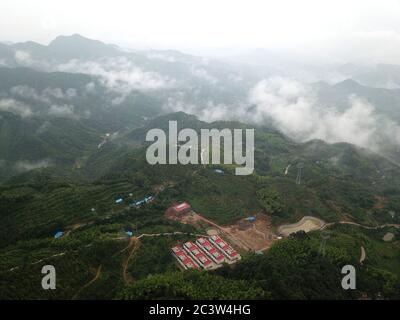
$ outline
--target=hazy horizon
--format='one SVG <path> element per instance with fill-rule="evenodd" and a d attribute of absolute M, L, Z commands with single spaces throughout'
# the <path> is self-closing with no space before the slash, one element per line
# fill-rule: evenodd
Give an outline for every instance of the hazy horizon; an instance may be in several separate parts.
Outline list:
<path fill-rule="evenodd" d="M 296 61 L 319 63 L 352 63 L 369 64 L 379 63 L 400 64 L 400 58 L 397 53 L 400 49 L 400 1 L 396 0 L 385 1 L 385 6 L 376 0 L 359 1 L 320 1 L 310 0 L 301 2 L 288 0 L 280 1 L 222 1 L 214 2 L 207 0 L 202 2 L 173 0 L 168 2 L 155 0 L 145 2 L 116 0 L 111 4 L 105 1 L 87 2 L 38 0 L 33 3 L 25 0 L 10 1 L 6 0 L 2 4 L 3 9 L 0 13 L 0 40 L 16 42 L 33 41 L 46 44 L 59 35 L 69 35 L 77 33 L 89 38 L 135 49 L 174 49 L 193 54 L 209 56 L 230 56 L 250 52 L 255 49 L 262 48 L 274 54 L 286 56 Z M 95 3 L 97 9 L 92 11 Z M 18 28 L 14 27 L 18 20 Z"/>

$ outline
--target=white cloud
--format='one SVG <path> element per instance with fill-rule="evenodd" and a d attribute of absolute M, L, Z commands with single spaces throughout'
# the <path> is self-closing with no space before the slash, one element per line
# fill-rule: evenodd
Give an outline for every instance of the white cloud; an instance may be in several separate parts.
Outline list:
<path fill-rule="evenodd" d="M 51 103 L 53 99 L 71 100 L 77 96 L 77 90 L 69 87 L 65 92 L 60 88 L 53 88 L 49 87 L 42 90 L 42 91 L 23 85 L 18 85 L 20 86 L 15 86 L 10 89 L 10 92 L 13 96 L 26 99 L 30 99 L 49 104 Z"/>
<path fill-rule="evenodd" d="M 113 91 L 121 93 L 128 93 L 134 90 L 156 90 L 169 88 L 175 85 L 175 80 L 152 71 L 146 71 L 140 68 L 127 58 L 123 57 L 117 58 L 107 58 L 96 61 L 88 61 L 84 62 L 76 60 L 75 59 L 56 67 L 59 71 L 79 73 L 83 73 L 98 76 L 103 85 Z"/>
<path fill-rule="evenodd" d="M 51 129 L 52 125 L 47 119 L 46 121 L 44 121 L 42 125 L 36 130 L 36 134 L 42 134 L 46 132 Z"/>
<path fill-rule="evenodd" d="M 50 166 L 51 165 L 51 161 L 47 159 L 43 159 L 43 160 L 34 161 L 24 160 L 17 161 L 14 166 L 17 171 L 23 172 L 41 168 L 45 168 Z"/>
<path fill-rule="evenodd" d="M 53 97 L 59 99 L 65 98 L 64 97 L 63 91 L 59 88 L 45 88 L 42 93 L 47 96 Z"/>
<path fill-rule="evenodd" d="M 61 103 L 64 102 L 68 102 L 78 96 L 76 89 L 70 88 L 64 91 L 59 88 L 54 88 L 48 87 L 40 91 L 30 87 L 22 85 L 12 87 L 10 90 L 11 97 L 0 100 L 0 110 L 9 111 L 24 117 L 32 116 L 35 112 L 36 115 L 42 113 L 41 111 L 33 112 L 32 107 L 24 102 L 18 101 L 22 99 L 23 101 L 27 100 L 31 104 L 35 102 L 39 102 L 43 104 L 48 108 L 45 113 L 52 116 L 63 117 L 77 117 L 74 113 L 74 105 L 67 103 Z M 84 115 L 88 116 L 89 114 L 87 110 Z M 63 102 L 56 103 L 59 99 Z"/>
<path fill-rule="evenodd" d="M 40 61 L 33 58 L 29 52 L 20 50 L 17 50 L 14 55 L 16 62 L 22 66 L 29 67 L 38 68 L 36 69 L 50 70 L 51 66 L 48 62 L 42 60 Z"/>
<path fill-rule="evenodd" d="M 15 86 L 10 89 L 10 92 L 12 96 L 20 98 L 29 99 L 30 99 L 42 102 L 47 103 L 47 104 L 51 102 L 48 96 L 43 95 L 39 93 L 34 89 L 30 87 L 23 85 L 18 85 L 20 86 Z"/>
<path fill-rule="evenodd" d="M 256 106 L 250 115 L 246 114 L 248 118 L 257 123 L 261 123 L 267 119 L 271 119 L 282 132 L 299 141 L 304 141 L 312 139 L 321 139 L 331 143 L 340 142 L 348 142 L 377 151 L 382 141 L 400 144 L 400 127 L 389 119 L 377 114 L 373 105 L 366 101 L 355 96 L 349 96 L 349 103 L 350 107 L 343 111 L 339 111 L 333 106 L 320 106 L 316 104 L 316 100 L 309 87 L 291 79 L 279 78 L 271 78 L 260 82 L 252 89 L 249 95 L 249 101 Z"/>
<path fill-rule="evenodd" d="M 191 74 L 196 77 L 200 79 L 204 80 L 211 83 L 212 84 L 216 84 L 218 81 L 218 79 L 208 73 L 207 70 L 201 67 L 198 67 L 192 66 L 190 70 Z"/>
<path fill-rule="evenodd" d="M 18 115 L 25 118 L 25 117 L 29 117 L 33 115 L 33 113 L 30 107 L 30 106 L 27 105 L 23 103 L 13 99 L 1 99 L 0 102 L 0 111 L 7 111 Z"/>
<path fill-rule="evenodd" d="M 92 93 L 94 93 L 96 89 L 96 86 L 94 82 L 89 82 L 85 87 L 87 92 Z"/>
<path fill-rule="evenodd" d="M 241 102 L 233 104 L 216 103 L 210 100 L 203 104 L 189 103 L 185 101 L 184 96 L 178 94 L 169 98 L 163 107 L 167 111 L 182 111 L 196 115 L 202 120 L 208 121 L 225 120 L 235 120 L 262 125 L 270 121 L 286 135 L 297 141 L 303 142 L 314 139 L 320 139 L 330 143 L 347 142 L 376 151 L 380 151 L 383 144 L 400 146 L 400 126 L 386 117 L 377 113 L 374 106 L 367 101 L 353 95 L 348 97 L 348 108 L 343 111 L 334 106 L 318 105 L 316 97 L 311 86 L 290 78 L 274 77 L 259 82 L 250 90 L 247 103 Z"/>
<path fill-rule="evenodd" d="M 21 51 L 17 50 L 19 51 L 16 51 L 14 56 L 17 61 L 18 62 L 24 64 L 31 64 L 32 62 L 33 61 L 29 52 Z"/>
<path fill-rule="evenodd" d="M 243 119 L 243 105 L 239 105 L 234 106 L 221 103 L 216 103 L 210 99 L 205 103 L 200 105 L 184 101 L 181 95 L 178 94 L 177 96 L 168 98 L 166 103 L 163 105 L 163 109 L 167 112 L 171 112 L 182 111 L 189 114 L 193 114 L 197 116 L 200 120 L 209 121 L 207 122 L 222 120 L 234 120 Z"/>
<path fill-rule="evenodd" d="M 74 106 L 65 104 L 66 105 L 59 105 L 53 104 L 55 105 L 51 105 L 48 112 L 49 114 L 50 115 L 62 117 L 69 117 L 74 115 Z"/>

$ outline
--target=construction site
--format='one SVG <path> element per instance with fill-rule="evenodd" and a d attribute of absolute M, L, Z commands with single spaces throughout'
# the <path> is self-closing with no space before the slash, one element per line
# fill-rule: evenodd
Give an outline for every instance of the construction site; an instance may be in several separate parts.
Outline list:
<path fill-rule="evenodd" d="M 189 242 L 171 249 L 183 269 L 192 268 L 202 268 L 206 270 L 218 268 L 223 262 L 231 264 L 236 262 L 241 259 L 238 251 L 245 252 L 252 252 L 261 253 L 266 250 L 271 246 L 272 242 L 280 238 L 274 232 L 271 225 L 271 220 L 267 215 L 260 213 L 242 219 L 231 225 L 222 226 L 198 213 L 193 210 L 188 202 L 178 203 L 167 209 L 165 214 L 167 218 L 185 224 L 189 224 L 197 228 L 206 230 L 208 237 L 202 237 L 197 239 L 195 243 Z M 237 248 L 237 252 L 234 248 Z"/>

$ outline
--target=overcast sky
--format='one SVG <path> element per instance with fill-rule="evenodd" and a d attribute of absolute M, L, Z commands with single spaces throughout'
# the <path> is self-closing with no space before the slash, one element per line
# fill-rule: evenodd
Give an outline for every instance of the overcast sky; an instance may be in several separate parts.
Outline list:
<path fill-rule="evenodd" d="M 125 46 L 181 49 L 186 51 L 211 52 L 226 52 L 232 48 L 239 49 L 266 48 L 272 50 L 285 50 L 289 52 L 332 59 L 365 63 L 370 62 L 400 63 L 400 0 L 278 0 L 274 1 L 260 0 L 145 0 L 141 1 L 125 0 L 2 0 L 0 4 L 0 41 L 19 41 L 33 40 L 46 44 L 59 34 L 68 35 L 76 32 L 88 37 Z"/>

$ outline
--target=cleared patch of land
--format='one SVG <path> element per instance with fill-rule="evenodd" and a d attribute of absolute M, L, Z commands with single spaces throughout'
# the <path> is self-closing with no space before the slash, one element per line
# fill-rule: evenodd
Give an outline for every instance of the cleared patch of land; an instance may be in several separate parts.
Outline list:
<path fill-rule="evenodd" d="M 207 235 L 209 236 L 218 235 L 219 233 L 218 229 L 211 228 L 207 230 Z"/>
<path fill-rule="evenodd" d="M 261 214 L 257 214 L 255 222 L 250 222 L 243 219 L 232 225 L 227 226 L 223 228 L 224 232 L 230 237 L 236 238 L 250 250 L 259 251 L 268 249 L 271 245 L 273 241 L 277 239 L 277 235 L 272 231 L 271 226 L 271 219 L 267 215 Z"/>
<path fill-rule="evenodd" d="M 388 232 L 383 236 L 383 240 L 386 242 L 392 241 L 393 240 L 395 235 L 393 233 L 389 232 Z"/>
<path fill-rule="evenodd" d="M 325 223 L 324 221 L 315 217 L 309 216 L 304 216 L 300 221 L 292 224 L 281 225 L 278 229 L 278 233 L 284 236 L 288 236 L 293 233 L 300 231 L 308 232 L 321 229 L 324 227 Z"/>
<path fill-rule="evenodd" d="M 267 215 L 260 213 L 256 215 L 255 221 L 249 221 L 245 219 L 240 220 L 234 224 L 222 226 L 207 218 L 193 211 L 183 214 L 175 214 L 170 211 L 166 211 L 166 218 L 192 225 L 198 228 L 203 228 L 207 229 L 207 234 L 210 235 L 218 234 L 224 237 L 236 247 L 245 251 L 257 251 L 269 249 L 273 241 L 277 239 L 277 235 L 273 231 L 271 225 L 271 219 Z"/>

